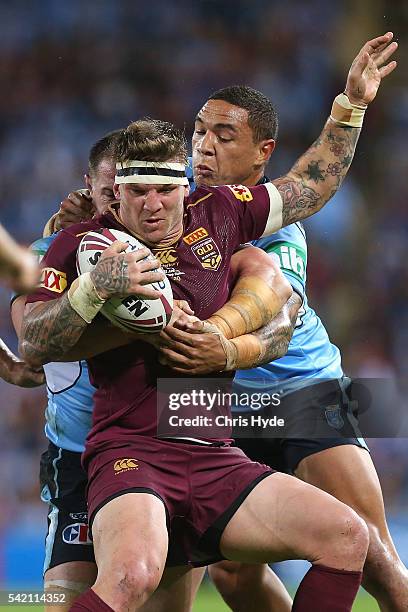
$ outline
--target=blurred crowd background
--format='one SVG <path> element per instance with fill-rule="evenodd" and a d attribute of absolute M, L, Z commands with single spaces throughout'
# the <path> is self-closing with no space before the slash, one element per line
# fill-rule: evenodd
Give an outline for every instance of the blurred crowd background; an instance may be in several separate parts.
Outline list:
<path fill-rule="evenodd" d="M 232 84 L 246 83 L 266 93 L 276 105 L 280 119 L 279 141 L 268 171 L 272 178 L 284 173 L 319 133 L 335 95 L 343 90 L 348 67 L 364 41 L 392 29 L 400 44 L 398 69 L 386 80 L 368 113 L 352 169 L 339 194 L 329 206 L 306 224 L 309 240 L 309 300 L 328 327 L 332 339 L 342 348 L 346 372 L 359 376 L 396 378 L 398 394 L 383 407 L 391 414 L 396 403 L 404 407 L 408 388 L 406 349 L 408 342 L 408 153 L 407 149 L 408 107 L 407 54 L 408 8 L 407 0 L 290 0 L 153 0 L 147 4 L 130 0 L 97 0 L 61 2 L 57 0 L 0 2 L 0 116 L 0 220 L 20 242 L 28 244 L 41 235 L 43 225 L 69 191 L 81 187 L 89 148 L 105 132 L 127 125 L 131 120 L 147 115 L 173 121 L 191 134 L 195 113 L 213 90 Z M 0 582 L 12 582 L 21 572 L 18 542 L 27 560 L 38 552 L 44 526 L 44 509 L 38 499 L 38 467 L 40 454 L 46 445 L 43 433 L 44 389 L 22 390 L 0 382 Z M 371 445 L 384 490 L 387 510 L 401 554 L 408 562 L 408 464 L 407 439 L 371 441 Z M 10 325 L 7 291 L 0 292 L 0 336 L 14 349 L 17 341 Z M 36 564 L 28 562 L 27 577 Z"/>

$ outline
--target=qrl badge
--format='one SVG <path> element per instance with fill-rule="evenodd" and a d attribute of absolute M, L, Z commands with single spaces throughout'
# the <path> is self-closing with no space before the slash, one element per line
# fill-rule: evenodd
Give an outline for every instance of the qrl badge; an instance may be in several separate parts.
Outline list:
<path fill-rule="evenodd" d="M 195 244 L 191 247 L 194 254 L 197 258 L 201 264 L 203 268 L 212 270 L 217 271 L 219 267 L 222 260 L 222 257 L 218 248 L 214 241 L 211 237 L 209 237 L 203 240 L 202 240 Z"/>

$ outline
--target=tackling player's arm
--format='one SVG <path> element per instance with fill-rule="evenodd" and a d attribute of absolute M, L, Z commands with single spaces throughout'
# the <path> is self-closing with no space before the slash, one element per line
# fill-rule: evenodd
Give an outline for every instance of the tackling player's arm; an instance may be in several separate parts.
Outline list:
<path fill-rule="evenodd" d="M 338 95 L 333 104 L 332 112 L 319 137 L 306 152 L 298 160 L 288 174 L 273 181 L 283 200 L 282 226 L 288 225 L 295 221 L 303 219 L 320 210 L 339 188 L 351 164 L 360 132 L 365 108 L 375 98 L 382 79 L 390 74 L 396 67 L 396 61 L 387 62 L 398 46 L 396 42 L 392 42 L 393 34 L 390 32 L 369 41 L 364 45 L 354 60 L 349 71 L 344 94 Z"/>
<path fill-rule="evenodd" d="M 37 370 L 32 368 L 13 354 L 1 338 L 0 340 L 0 377 L 7 382 L 14 385 L 28 388 L 35 387 L 44 384 L 45 379 L 43 369 Z"/>
<path fill-rule="evenodd" d="M 0 224 L 0 279 L 15 291 L 29 291 L 36 285 L 39 275 L 39 268 L 34 258 L 27 249 L 18 245 L 6 230 Z"/>
<path fill-rule="evenodd" d="M 233 342 L 225 339 L 221 341 L 221 336 L 213 333 L 194 333 L 168 326 L 161 334 L 162 344 L 160 361 L 175 371 L 186 376 L 194 376 L 235 369 L 234 363 L 227 363 L 227 352 L 224 344 Z M 273 320 L 263 327 L 251 334 L 246 334 L 235 339 L 237 345 L 246 345 L 254 340 L 254 345 L 259 348 L 247 361 L 245 367 L 252 368 L 268 363 L 285 355 L 294 330 L 298 311 L 302 303 L 300 296 L 294 291 L 290 298 Z M 239 368 L 244 368 L 240 363 Z"/>
<path fill-rule="evenodd" d="M 88 189 L 80 189 L 70 193 L 61 203 L 58 211 L 49 219 L 44 228 L 42 236 L 47 237 L 60 230 L 82 221 L 91 219 L 96 210 Z"/>
<path fill-rule="evenodd" d="M 253 367 L 267 363 L 283 357 L 286 353 L 294 331 L 299 310 L 302 304 L 302 300 L 298 293 L 293 292 L 291 296 L 278 315 L 266 325 L 252 333 L 260 340 L 262 347 L 262 352 L 257 362 Z"/>
<path fill-rule="evenodd" d="M 232 257 L 230 266 L 235 282 L 228 302 L 208 319 L 209 323 L 215 325 L 225 338 L 230 339 L 250 333 L 266 325 L 277 315 L 292 293 L 292 287 L 281 271 L 279 264 L 269 257 L 265 252 L 253 246 L 243 245 Z"/>
<path fill-rule="evenodd" d="M 200 330 L 200 324 L 175 325 L 180 329 L 166 328 L 161 335 L 163 343 L 161 349 L 162 361 L 178 372 L 190 375 L 197 375 L 229 369 L 235 369 L 234 365 L 241 367 L 240 354 L 245 358 L 245 367 L 255 367 L 271 360 L 270 354 L 276 358 L 285 354 L 293 331 L 293 327 L 301 300 L 297 294 L 286 301 L 292 293 L 291 286 L 284 276 L 277 262 L 263 251 L 252 246 L 246 246 L 233 254 L 231 262 L 231 270 L 236 281 L 235 290 L 243 279 L 252 281 L 256 275 L 263 273 L 269 276 L 269 283 L 281 294 L 281 302 L 278 310 L 271 312 L 260 321 L 260 317 L 253 316 L 253 309 L 267 311 L 267 304 L 258 304 L 259 296 L 252 295 L 245 305 L 247 316 L 237 323 L 233 299 L 229 302 L 208 320 L 224 333 L 194 333 Z M 230 332 L 239 328 L 244 331 L 239 334 Z M 238 304 L 238 313 L 242 312 L 242 304 Z M 232 343 L 226 338 L 237 338 Z M 256 329 L 256 333 L 250 334 Z"/>

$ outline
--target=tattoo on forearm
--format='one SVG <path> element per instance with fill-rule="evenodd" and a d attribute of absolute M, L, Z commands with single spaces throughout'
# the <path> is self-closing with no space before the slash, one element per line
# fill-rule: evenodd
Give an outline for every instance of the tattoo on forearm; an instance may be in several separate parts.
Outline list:
<path fill-rule="evenodd" d="M 253 333 L 262 341 L 263 351 L 262 356 L 256 366 L 273 361 L 282 357 L 286 354 L 295 327 L 298 311 L 301 305 L 301 298 L 297 293 L 293 293 L 291 297 L 276 317 L 265 326 Z"/>
<path fill-rule="evenodd" d="M 301 156 L 288 174 L 274 181 L 275 185 L 282 196 L 283 204 L 283 226 L 307 217 L 316 212 L 336 193 L 348 171 L 351 164 L 360 132 L 360 129 L 336 125 L 330 119 L 326 124 L 321 134 L 305 154 Z"/>
<path fill-rule="evenodd" d="M 104 296 L 109 296 L 115 294 L 126 294 L 130 285 L 130 282 L 128 272 L 128 264 L 123 255 L 122 257 L 105 257 L 100 259 L 96 267 L 91 273 L 91 277 L 94 284 L 95 288 L 99 295 Z"/>
<path fill-rule="evenodd" d="M 33 364 L 41 364 L 59 359 L 70 349 L 74 346 L 87 326 L 86 322 L 73 310 L 69 302 L 67 293 L 62 297 L 49 302 L 43 303 L 32 309 L 24 319 L 22 327 L 21 351 L 26 361 Z"/>

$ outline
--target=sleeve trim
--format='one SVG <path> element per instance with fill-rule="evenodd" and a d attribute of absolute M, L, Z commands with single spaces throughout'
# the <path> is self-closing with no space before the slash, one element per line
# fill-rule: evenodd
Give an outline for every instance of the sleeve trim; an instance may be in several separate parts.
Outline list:
<path fill-rule="evenodd" d="M 269 182 L 264 184 L 264 185 L 268 192 L 270 204 L 270 208 L 269 213 L 264 232 L 263 231 L 262 237 L 271 235 L 278 230 L 281 229 L 283 220 L 282 214 L 283 204 L 282 198 L 278 190 L 274 184 Z"/>

